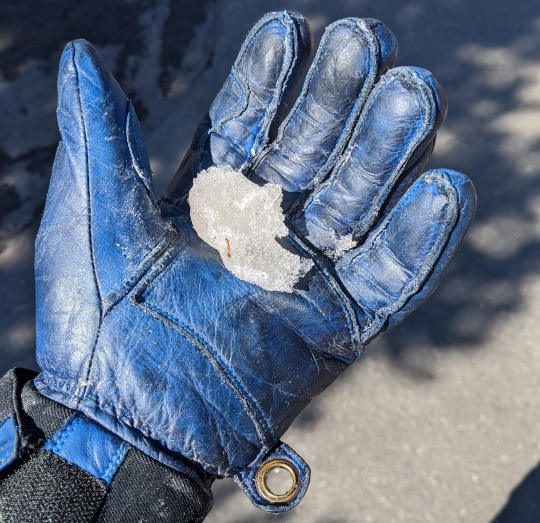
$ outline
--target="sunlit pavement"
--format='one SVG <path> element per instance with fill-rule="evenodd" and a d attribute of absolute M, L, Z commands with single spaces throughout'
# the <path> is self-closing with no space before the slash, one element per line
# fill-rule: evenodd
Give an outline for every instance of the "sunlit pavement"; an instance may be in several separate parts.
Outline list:
<path fill-rule="evenodd" d="M 419 2 L 350 0 L 273 2 L 225 0 L 190 2 L 99 1 L 72 3 L 56 1 L 39 4 L 33 2 L 3 3 L 0 9 L 0 337 L 2 371 L 15 366 L 34 366 L 33 242 L 44 200 L 57 137 L 55 115 L 57 62 L 64 42 L 82 36 L 94 42 L 134 102 L 142 121 L 158 192 L 163 190 L 190 140 L 192 132 L 226 76 L 245 33 L 263 12 L 286 7 L 307 14 L 317 41 L 325 25 L 343 16 L 375 17 L 384 21 L 400 39 L 400 65 L 417 65 L 433 71 L 447 91 L 450 114 L 437 142 L 432 164 L 464 171 L 475 181 L 479 197 L 479 214 L 461 253 L 434 297 L 403 325 L 374 342 L 363 359 L 303 413 L 283 439 L 303 455 L 312 467 L 312 482 L 304 502 L 289 514 L 278 518 L 292 522 L 493 522 L 540 522 L 540 162 L 540 7 L 537 0 L 513 2 L 500 0 Z M 219 481 L 215 489 L 215 507 L 207 521 L 248 523 L 273 520 L 255 509 L 231 481 Z"/>

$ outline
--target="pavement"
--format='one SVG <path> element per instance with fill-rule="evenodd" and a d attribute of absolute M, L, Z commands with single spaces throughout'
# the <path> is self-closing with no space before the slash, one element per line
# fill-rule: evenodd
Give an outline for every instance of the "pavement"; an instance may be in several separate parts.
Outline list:
<path fill-rule="evenodd" d="M 44 202 L 58 133 L 55 118 L 57 60 L 65 42 L 83 36 L 94 43 L 134 102 L 145 134 L 158 193 L 166 186 L 190 140 L 193 131 L 226 76 L 247 30 L 266 11 L 286 8 L 304 13 L 310 21 L 316 42 L 327 24 L 347 15 L 382 19 L 400 39 L 400 65 L 416 65 L 432 70 L 447 91 L 450 111 L 430 164 L 466 172 L 478 187 L 479 207 L 475 224 L 436 295 L 403 324 L 372 343 L 365 356 L 323 395 L 313 401 L 283 438 L 312 465 L 312 482 L 305 499 L 292 513 L 273 518 L 254 509 L 232 481 L 219 481 L 215 488 L 215 507 L 206 521 L 243 523 L 282 520 L 289 522 L 455 522 L 536 523 L 540 521 L 540 218 L 540 6 L 537 0 L 435 0 L 369 2 L 365 0 L 302 0 L 276 1 L 202 0 L 195 2 L 156 0 L 100 0 L 76 2 L 53 0 L 49 2 L 1 2 L 0 16 L 0 371 L 16 365 L 34 367 L 34 326 L 33 244 Z"/>

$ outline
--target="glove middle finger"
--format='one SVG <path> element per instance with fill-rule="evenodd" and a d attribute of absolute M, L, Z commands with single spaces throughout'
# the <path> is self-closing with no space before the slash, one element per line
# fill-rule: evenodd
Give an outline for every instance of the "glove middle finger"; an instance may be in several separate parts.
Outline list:
<path fill-rule="evenodd" d="M 333 23 L 326 29 L 297 101 L 280 127 L 276 139 L 264 149 L 252 168 L 256 175 L 266 181 L 281 185 L 286 191 L 297 192 L 313 186 L 327 174 L 347 143 L 366 98 L 378 77 L 395 62 L 397 54 L 397 43 L 394 36 L 381 22 L 371 19 L 346 18 Z"/>

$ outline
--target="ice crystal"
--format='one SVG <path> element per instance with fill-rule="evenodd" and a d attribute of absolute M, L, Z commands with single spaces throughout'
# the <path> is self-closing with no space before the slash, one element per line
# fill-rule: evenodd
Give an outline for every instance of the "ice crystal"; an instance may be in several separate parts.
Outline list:
<path fill-rule="evenodd" d="M 228 167 L 212 167 L 200 172 L 195 179 L 188 198 L 192 223 L 199 237 L 218 251 L 226 268 L 239 278 L 271 291 L 292 292 L 294 285 L 313 265 L 312 260 L 293 253 L 281 246 L 276 240 L 289 234 L 284 222 L 285 217 L 281 209 L 282 189 L 276 184 L 257 185 L 242 174 Z"/>

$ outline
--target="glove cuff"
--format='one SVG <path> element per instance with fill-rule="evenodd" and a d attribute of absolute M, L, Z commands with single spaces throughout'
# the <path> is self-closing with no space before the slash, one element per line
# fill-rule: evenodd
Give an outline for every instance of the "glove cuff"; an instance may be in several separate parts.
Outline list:
<path fill-rule="evenodd" d="M 153 521 L 165 516 L 168 521 L 201 521 L 210 510 L 212 499 L 210 488 L 213 478 L 206 474 L 199 474 L 197 465 L 186 462 L 184 466 L 187 473 L 180 472 L 157 462 L 94 422 L 82 415 L 41 395 L 33 385 L 34 372 L 16 368 L 0 379 L 0 494 L 0 515 L 9 521 L 12 514 L 19 520 L 27 513 L 32 520 L 32 511 L 41 513 L 59 521 L 133 521 L 141 519 Z"/>
<path fill-rule="evenodd" d="M 43 370 L 33 381 L 36 389 L 43 395 L 74 411 L 82 412 L 84 416 L 110 431 L 127 443 L 140 450 L 146 455 L 167 466 L 177 471 L 193 478 L 194 481 L 199 481 L 199 478 L 214 478 L 212 474 L 207 473 L 199 464 L 177 453 L 172 453 L 163 445 L 151 436 L 143 427 L 135 428 L 133 421 L 114 415 L 114 411 L 102 408 L 99 404 L 90 402 L 81 404 L 73 391 L 74 384 Z"/>
<path fill-rule="evenodd" d="M 116 455 L 116 451 L 119 457 L 122 451 L 120 445 L 122 441 L 131 445 L 157 461 L 189 477 L 203 487 L 210 484 L 216 476 L 205 471 L 202 465 L 188 459 L 177 453 L 172 453 L 165 447 L 145 433 L 142 428 L 137 429 L 122 422 L 123 418 L 118 418 L 112 414 L 115 412 L 90 403 L 80 407 L 69 383 L 46 371 L 42 371 L 34 380 L 35 387 L 46 397 L 75 410 L 79 409 L 84 412 L 86 423 L 84 427 L 79 426 L 75 435 L 71 434 L 71 426 L 65 428 L 64 437 L 74 438 L 79 431 L 93 434 L 94 428 L 88 424 L 93 423 L 97 427 L 107 427 L 106 433 L 115 434 L 116 443 L 110 443 L 108 464 Z M 256 507 L 267 512 L 285 512 L 297 505 L 302 499 L 308 487 L 310 478 L 310 469 L 303 459 L 288 446 L 278 441 L 269 451 L 269 447 L 261 449 L 257 457 L 234 476 L 236 482 Z M 267 473 L 278 467 L 288 471 L 292 479 L 291 492 L 284 496 L 273 496 L 270 489 L 265 488 Z M 106 467 L 102 466 L 97 473 L 105 474 Z"/>

